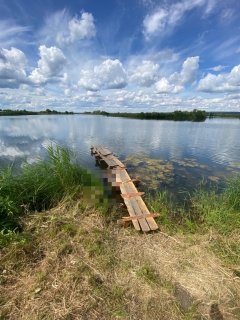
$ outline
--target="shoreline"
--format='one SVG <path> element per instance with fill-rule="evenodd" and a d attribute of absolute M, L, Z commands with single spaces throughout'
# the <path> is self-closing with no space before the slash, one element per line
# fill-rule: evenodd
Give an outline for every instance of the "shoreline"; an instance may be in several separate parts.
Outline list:
<path fill-rule="evenodd" d="M 240 175 L 228 181 L 225 190 L 220 194 L 199 190 L 192 196 L 190 210 L 173 204 L 166 193 L 159 192 L 151 196 L 146 193 L 146 205 L 154 212 L 159 212 L 160 216 L 156 219 L 160 227 L 159 233 L 143 234 L 138 232 L 131 227 L 123 228 L 116 223 L 120 216 L 126 215 L 121 205 L 114 205 L 103 197 L 103 186 L 96 178 L 74 163 L 71 152 L 59 147 L 55 150 L 49 147 L 49 159 L 30 165 L 26 165 L 17 176 L 10 171 L 1 171 L 0 208 L 1 221 L 0 244 L 0 280 L 2 296 L 0 316 L 4 319 L 59 319 L 87 317 L 91 319 L 103 318 L 107 320 L 136 318 L 157 320 L 161 319 L 182 320 L 210 315 L 213 311 L 232 320 L 238 319 L 240 312 L 240 239 L 239 235 L 240 223 L 238 217 L 240 210 Z M 91 195 L 95 192 L 94 201 Z"/>
<path fill-rule="evenodd" d="M 152 112 L 130 113 L 120 113 L 122 112 L 114 113 L 99 110 L 91 112 L 72 112 L 68 111 L 60 112 L 59 111 L 46 109 L 45 111 L 38 111 L 16 110 L 0 110 L 0 116 L 13 116 L 36 115 L 99 115 L 109 117 L 119 117 L 135 119 L 144 120 L 165 120 L 182 121 L 203 122 L 207 119 L 216 118 L 237 119 L 240 119 L 240 112 L 207 112 L 203 110 L 185 111 L 163 112 Z"/>

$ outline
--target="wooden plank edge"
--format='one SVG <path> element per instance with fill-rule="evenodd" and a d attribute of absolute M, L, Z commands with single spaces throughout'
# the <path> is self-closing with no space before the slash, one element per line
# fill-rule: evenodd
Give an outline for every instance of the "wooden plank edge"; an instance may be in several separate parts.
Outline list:
<path fill-rule="evenodd" d="M 123 193 L 121 194 L 122 198 L 129 198 L 141 196 L 145 194 L 144 192 L 132 192 L 128 193 Z"/>
<path fill-rule="evenodd" d="M 158 217 L 160 215 L 157 213 L 152 213 L 148 214 L 140 215 L 131 216 L 123 217 L 122 220 L 127 221 L 137 220 L 141 219 L 152 218 Z"/>

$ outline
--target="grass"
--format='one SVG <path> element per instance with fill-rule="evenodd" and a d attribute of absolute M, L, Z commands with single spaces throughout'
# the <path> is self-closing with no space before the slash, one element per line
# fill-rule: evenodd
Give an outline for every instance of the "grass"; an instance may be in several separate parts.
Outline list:
<path fill-rule="evenodd" d="M 0 307 L 0 319 L 126 319 L 179 320 L 200 318 L 199 311 L 206 316 L 212 303 L 218 303 L 222 312 L 233 319 L 237 319 L 240 296 L 240 289 L 237 282 L 240 273 L 239 266 L 240 261 L 239 212 L 240 178 L 236 177 L 226 183 L 226 187 L 220 195 L 216 191 L 206 192 L 202 189 L 197 190 L 186 207 L 176 207 L 166 191 L 147 198 L 149 210 L 161 213 L 158 219 L 160 232 L 146 235 L 137 233 L 133 228 L 123 228 L 118 226 L 115 219 L 117 214 L 122 215 L 115 207 L 110 210 L 105 201 L 100 207 L 98 199 L 103 191 L 99 181 L 74 162 L 72 153 L 59 147 L 49 149 L 49 159 L 30 165 L 25 164 L 20 172 L 14 175 L 12 167 L 1 171 L 0 203 L 1 224 L 0 241 L 0 284 L 1 288 Z M 95 203 L 90 196 L 90 191 L 94 189 L 97 196 Z M 186 311 L 183 307 L 188 296 L 192 296 Z M 175 290 L 179 285 L 181 296 L 177 298 Z M 198 311 L 198 303 L 202 309 Z"/>
<path fill-rule="evenodd" d="M 100 181 L 86 170 L 73 161 L 74 158 L 71 152 L 59 146 L 54 147 L 50 146 L 48 149 L 48 156 L 47 160 L 40 160 L 34 164 L 29 165 L 25 163 L 19 172 L 15 175 L 12 166 L 5 169 L 0 170 L 0 246 L 2 246 L 16 237 L 13 231 L 17 231 L 21 230 L 21 217 L 33 211 L 41 212 L 57 205 L 63 198 L 75 199 L 80 197 L 84 202 L 84 199 L 94 204 L 99 200 L 103 190 Z M 95 200 L 90 198 L 93 193 L 95 196 Z"/>
<path fill-rule="evenodd" d="M 236 176 L 226 181 L 225 189 L 220 194 L 215 190 L 207 191 L 201 188 L 195 191 L 191 198 L 187 207 L 176 207 L 166 192 L 158 193 L 148 198 L 148 203 L 152 211 L 159 212 L 160 216 L 158 219 L 159 224 L 163 225 L 167 229 L 168 233 L 175 234 L 180 231 L 187 235 L 192 234 L 205 234 L 210 232 L 213 234 L 210 246 L 214 253 L 219 256 L 224 263 L 230 267 L 239 267 L 240 259 L 240 239 L 239 235 L 240 227 L 240 176 Z"/>
<path fill-rule="evenodd" d="M 149 283 L 153 283 L 153 284 L 158 282 L 158 276 L 154 269 L 149 265 L 147 264 L 145 264 L 139 268 L 136 272 L 136 275 L 140 278 L 142 278 Z"/>
<path fill-rule="evenodd" d="M 12 242 L 6 247 L 2 249 L 0 273 L 1 290 L 0 315 L 4 319 L 104 319 L 108 320 L 119 319 L 149 319 L 178 320 L 185 319 L 185 314 L 178 306 L 174 298 L 169 292 L 169 288 L 159 275 L 159 270 L 151 264 L 151 260 L 141 255 L 142 251 L 138 249 L 143 239 L 140 235 L 130 229 L 119 228 L 115 222 L 107 223 L 104 215 L 94 208 L 87 205 L 83 206 L 80 199 L 73 201 L 64 201 L 50 210 L 32 214 L 26 216 L 23 225 L 26 241 L 21 244 L 17 242 Z"/>
<path fill-rule="evenodd" d="M 193 193 L 189 201 L 189 205 L 182 207 L 173 203 L 170 197 L 166 191 L 158 192 L 154 195 L 150 195 L 147 199 L 148 204 L 152 211 L 160 212 L 159 222 L 164 225 L 172 231 L 176 231 L 176 227 L 184 229 L 189 232 L 195 232 L 201 230 L 206 230 L 212 228 L 218 231 L 222 234 L 229 234 L 235 230 L 240 228 L 240 176 L 236 176 L 226 181 L 226 186 L 222 193 L 220 194 L 215 190 L 206 191 L 201 187 Z"/>

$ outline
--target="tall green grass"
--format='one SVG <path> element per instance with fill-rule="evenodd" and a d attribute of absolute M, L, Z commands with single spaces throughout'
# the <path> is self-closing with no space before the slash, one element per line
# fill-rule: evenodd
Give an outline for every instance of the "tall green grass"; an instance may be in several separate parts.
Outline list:
<path fill-rule="evenodd" d="M 169 201 L 169 197 L 166 192 L 158 193 L 148 199 L 148 203 L 152 210 L 160 213 L 160 218 L 159 222 L 165 225 L 172 230 L 176 230 L 176 221 L 179 227 L 184 227 L 190 231 L 195 231 L 198 229 L 205 230 L 203 229 L 214 228 L 224 234 L 228 234 L 237 229 L 240 228 L 240 177 L 239 175 L 227 180 L 225 188 L 220 195 L 216 190 L 205 191 L 204 188 L 200 188 L 194 192 L 190 199 L 190 204 L 186 207 L 175 206 L 173 202 Z"/>
<path fill-rule="evenodd" d="M 47 160 L 40 160 L 34 164 L 24 164 L 20 171 L 15 175 L 11 166 L 5 169 L 0 170 L 0 229 L 2 233 L 6 233 L 10 230 L 18 229 L 21 227 L 19 222 L 21 216 L 31 211 L 40 211 L 48 209 L 56 205 L 65 197 L 87 197 L 91 200 L 91 193 L 95 194 L 95 200 L 102 192 L 102 187 L 100 181 L 85 169 L 78 165 L 73 160 L 73 155 L 70 151 L 58 146 L 55 147 L 51 146 L 48 149 L 48 155 Z"/>
<path fill-rule="evenodd" d="M 201 223 L 208 227 L 212 227 L 224 234 L 228 234 L 237 229 L 240 228 L 240 175 L 227 179 L 225 188 L 221 194 L 215 193 L 217 192 L 213 190 L 209 192 L 200 189 L 195 192 L 191 200 L 191 218 L 195 218 L 196 221 Z"/>

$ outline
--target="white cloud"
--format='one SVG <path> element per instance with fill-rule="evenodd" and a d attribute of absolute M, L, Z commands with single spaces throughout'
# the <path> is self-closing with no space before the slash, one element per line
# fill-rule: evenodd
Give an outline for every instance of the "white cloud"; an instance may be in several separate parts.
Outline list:
<path fill-rule="evenodd" d="M 227 67 L 223 65 L 217 65 L 217 66 L 210 68 L 209 69 L 209 70 L 213 70 L 213 71 L 217 72 L 221 71 Z"/>
<path fill-rule="evenodd" d="M 196 57 L 190 57 L 185 60 L 183 64 L 182 69 L 180 74 L 182 79 L 181 82 L 182 84 L 186 84 L 194 82 L 196 78 L 199 67 L 199 56 L 194 56 Z"/>
<path fill-rule="evenodd" d="M 117 59 L 115 60 L 107 59 L 99 65 L 94 67 L 93 69 L 82 70 L 80 79 L 78 83 L 79 86 L 91 91 L 97 91 L 103 89 L 113 89 L 122 88 L 127 85 L 127 76 L 121 62 Z"/>
<path fill-rule="evenodd" d="M 165 77 L 161 78 L 158 82 L 156 82 L 155 88 L 157 93 L 179 93 L 184 90 L 184 85 L 191 84 L 196 80 L 196 78 L 199 66 L 199 57 L 197 56 L 195 57 L 189 57 L 183 62 L 182 67 L 180 72 L 174 72 L 174 73 L 170 75 L 169 80 Z"/>
<path fill-rule="evenodd" d="M 55 45 L 59 47 L 64 47 L 67 49 L 66 45 L 70 46 L 70 50 L 73 51 L 72 45 L 77 44 L 86 45 L 86 41 L 95 37 L 96 33 L 96 27 L 94 22 L 94 18 L 92 14 L 87 12 L 83 12 L 79 15 L 72 16 L 68 10 L 64 9 L 53 13 L 48 16 L 44 21 L 43 25 L 38 31 L 36 35 L 40 43 L 44 43 L 45 45 L 50 46 Z"/>
<path fill-rule="evenodd" d="M 29 78 L 33 83 L 38 84 L 43 84 L 51 80 L 53 80 L 57 78 L 62 70 L 66 62 L 66 59 L 64 55 L 60 49 L 56 47 L 49 47 L 49 48 L 42 44 L 39 48 L 40 59 L 38 62 L 38 68 L 35 68 L 30 75 Z"/>
<path fill-rule="evenodd" d="M 18 25 L 15 21 L 11 20 L 1 20 L 0 23 L 0 31 L 1 29 L 0 36 L 0 47 L 8 47 L 17 45 L 19 43 L 23 43 L 26 39 L 26 35 L 30 30 L 29 26 L 24 26 Z"/>
<path fill-rule="evenodd" d="M 144 87 L 148 87 L 150 86 L 157 81 L 158 77 L 159 66 L 158 64 L 148 60 L 144 60 L 141 64 L 135 65 L 132 66 L 132 70 L 130 71 L 129 80 L 132 82 Z"/>
<path fill-rule="evenodd" d="M 191 84 L 196 80 L 197 74 L 199 67 L 199 56 L 194 56 L 196 57 L 188 57 L 183 63 L 180 73 L 174 72 L 170 77 L 170 81 L 175 83 L 183 85 L 187 84 Z"/>
<path fill-rule="evenodd" d="M 61 32 L 59 32 L 56 36 L 56 40 L 59 45 L 73 43 L 80 40 L 93 38 L 96 34 L 96 27 L 95 29 L 94 19 L 91 13 L 83 12 L 80 17 L 75 17 L 68 21 L 67 31 Z"/>
<path fill-rule="evenodd" d="M 236 65 L 238 66 L 233 67 L 230 73 L 225 73 L 217 75 L 216 75 L 209 73 L 202 79 L 199 82 L 198 89 L 199 91 L 208 92 L 236 92 L 240 90 L 240 65 Z"/>
<path fill-rule="evenodd" d="M 168 80 L 164 77 L 157 82 L 155 86 L 157 94 L 158 93 L 178 93 L 182 91 L 183 87 L 178 85 L 170 84 Z"/>
<path fill-rule="evenodd" d="M 159 10 L 151 15 L 147 15 L 145 18 L 143 23 L 144 27 L 144 33 L 146 37 L 147 37 L 154 34 L 158 32 L 162 32 L 166 27 L 168 14 L 167 10 L 163 9 L 164 8 L 159 8 Z"/>
<path fill-rule="evenodd" d="M 160 94 L 150 88 L 143 88 L 139 90 L 130 91 L 129 89 L 117 89 L 110 92 L 106 90 L 99 92 L 79 92 L 74 91 L 69 95 L 60 94 L 56 92 L 49 91 L 47 87 L 44 87 L 44 92 L 37 92 L 39 88 L 29 88 L 19 93 L 19 89 L 0 89 L 0 108 L 36 110 L 55 109 L 61 111 L 69 110 L 78 112 L 82 110 L 92 110 L 100 108 L 103 110 L 115 112 L 118 111 L 142 112 L 151 111 L 173 111 L 177 109 L 186 110 L 200 109 L 221 111 L 222 110 L 240 111 L 240 101 L 238 93 L 230 95 L 224 95 L 209 97 L 202 97 L 193 93 L 186 96 L 176 95 L 168 93 Z M 15 134 L 11 132 L 12 136 Z"/>
<path fill-rule="evenodd" d="M 5 143 L 1 141 L 0 144 L 0 153 L 2 157 L 14 158 L 18 157 L 22 157 L 29 154 L 30 153 L 26 152 L 25 153 L 18 148 L 19 147 L 7 146 L 4 144 Z"/>
<path fill-rule="evenodd" d="M 24 53 L 20 50 L 13 47 L 10 49 L 0 49 L 0 87 L 11 88 L 16 88 L 20 86 L 20 84 L 29 82 L 28 81 L 26 75 L 25 69 L 26 63 L 26 58 Z"/>
<path fill-rule="evenodd" d="M 210 14 L 214 9 L 217 4 L 218 1 L 219 3 L 219 0 L 208 0 L 207 2 L 206 0 L 206 4 L 205 13 L 206 15 Z"/>
<path fill-rule="evenodd" d="M 190 11 L 199 7 L 204 7 L 205 9 L 204 14 L 210 14 L 215 6 L 216 2 L 215 0 L 184 0 L 170 5 L 166 5 L 163 7 L 159 7 L 156 11 L 151 14 L 148 14 L 145 18 L 143 22 L 143 32 L 146 39 L 150 39 L 152 36 L 157 35 L 165 34 L 166 32 L 171 30 L 180 23 L 186 13 Z"/>

